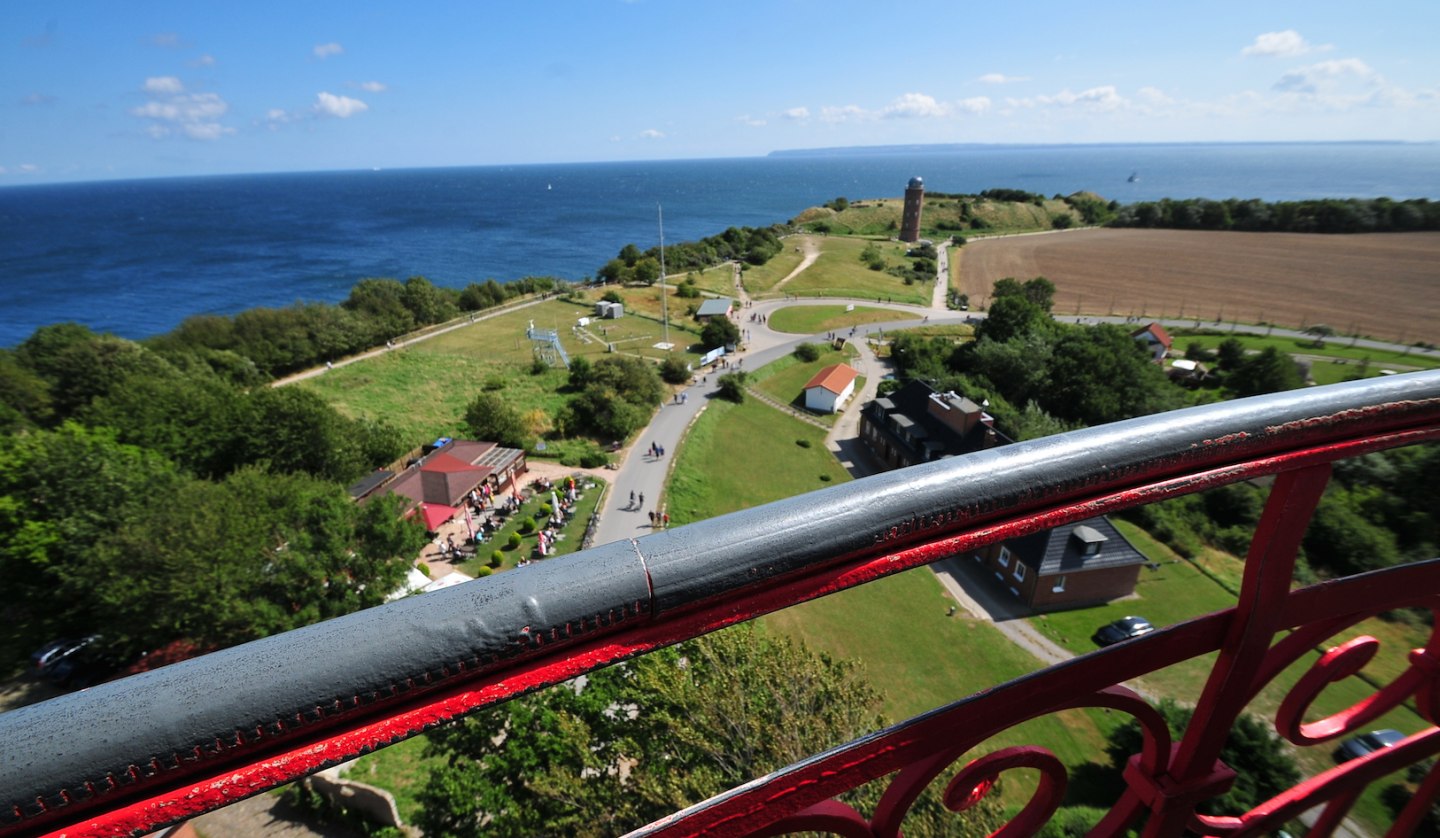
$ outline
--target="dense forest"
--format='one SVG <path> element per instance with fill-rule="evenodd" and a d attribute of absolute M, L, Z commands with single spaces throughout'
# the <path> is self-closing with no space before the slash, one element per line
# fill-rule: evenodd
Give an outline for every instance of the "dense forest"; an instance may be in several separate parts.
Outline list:
<path fill-rule="evenodd" d="M 176 339 L 137 343 L 70 323 L 43 327 L 14 349 L 0 355 L 0 544 L 0 578 L 7 580 L 0 657 L 8 664 L 51 638 L 101 635 L 94 651 L 116 666 L 133 663 L 139 655 L 180 640 L 201 649 L 229 645 L 379 603 L 401 580 L 425 536 L 390 499 L 357 507 L 343 487 L 378 466 L 389 463 L 411 446 L 389 426 L 345 418 L 318 397 L 300 389 L 263 386 L 269 370 L 243 353 L 246 343 L 188 348 Z M 255 335 L 244 326 L 267 314 L 234 317 L 232 335 Z M 311 308 L 290 310 L 300 320 Z"/>

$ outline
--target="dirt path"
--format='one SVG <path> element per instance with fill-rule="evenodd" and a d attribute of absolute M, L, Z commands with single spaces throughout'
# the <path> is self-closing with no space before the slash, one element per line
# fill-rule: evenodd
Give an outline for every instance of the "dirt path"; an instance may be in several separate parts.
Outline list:
<path fill-rule="evenodd" d="M 771 291 L 777 291 L 792 279 L 810 267 L 818 258 L 821 252 L 819 246 L 812 237 L 806 237 L 801 240 L 801 245 L 803 256 L 801 263 L 774 286 Z"/>

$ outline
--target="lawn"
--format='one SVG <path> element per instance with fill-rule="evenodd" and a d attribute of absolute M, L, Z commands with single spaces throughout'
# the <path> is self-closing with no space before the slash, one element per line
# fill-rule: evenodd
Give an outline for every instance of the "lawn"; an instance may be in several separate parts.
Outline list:
<path fill-rule="evenodd" d="M 1338 369 L 1339 377 L 1333 380 L 1343 380 L 1354 374 L 1378 375 L 1381 368 L 1392 368 L 1400 370 L 1440 368 L 1440 359 L 1419 354 L 1352 346 L 1347 338 L 1338 337 L 1325 340 L 1322 346 L 1317 346 L 1313 338 L 1302 338 L 1222 333 L 1206 330 L 1198 332 L 1182 329 L 1169 330 L 1174 339 L 1175 351 L 1183 352 L 1192 342 L 1212 352 L 1222 342 L 1232 337 L 1238 340 L 1250 351 L 1258 351 L 1268 347 L 1274 347 L 1287 354 L 1323 357 L 1346 363 L 1330 363 Z"/>
<path fill-rule="evenodd" d="M 778 309 L 770 315 L 768 325 L 774 330 L 791 334 L 819 334 L 823 332 L 847 332 L 852 326 L 876 323 L 883 323 L 907 318 L 906 314 L 895 310 L 842 305 L 795 305 Z"/>
<path fill-rule="evenodd" d="M 793 236 L 782 239 L 784 247 L 778 254 L 763 265 L 745 265 L 742 278 L 746 291 L 752 296 L 763 296 L 802 263 L 804 257 L 803 251 L 807 243 L 818 240 L 813 237 Z"/>
<path fill-rule="evenodd" d="M 825 431 L 751 398 L 739 405 L 717 398 L 709 404 L 688 432 L 677 453 L 665 500 L 673 525 L 689 523 L 776 500 L 783 499 L 849 480 L 849 475 L 824 446 Z"/>
<path fill-rule="evenodd" d="M 862 251 L 871 246 L 878 247 L 887 266 L 908 267 L 912 262 L 905 257 L 908 246 L 903 243 L 830 236 L 821 239 L 822 252 L 817 260 L 806 270 L 777 290 L 800 296 L 813 297 L 835 297 L 880 300 L 921 305 L 929 304 L 933 281 L 906 285 L 903 280 L 882 270 L 871 270 L 860 258 Z"/>
<path fill-rule="evenodd" d="M 482 391 L 498 392 L 523 412 L 540 409 L 553 420 L 569 397 L 562 391 L 569 377 L 566 370 L 558 367 L 532 372 L 533 352 L 525 331 L 532 321 L 538 329 L 555 329 L 570 357 L 602 358 L 612 345 L 616 352 L 658 360 L 667 354 L 653 347 L 662 337 L 658 288 L 626 289 L 627 310 L 640 309 L 617 320 L 592 320 L 588 327 L 574 329 L 579 318 L 593 315 L 591 303 L 554 300 L 480 321 L 435 337 L 407 344 L 374 357 L 350 363 L 293 385 L 312 390 L 347 416 L 386 421 L 399 429 L 407 440 L 419 444 L 444 435 L 465 435 L 463 416 L 466 406 Z M 672 306 L 670 336 L 679 352 L 699 338 L 693 323 L 685 320 L 683 306 L 677 313 Z M 687 352 L 686 359 L 699 360 Z"/>

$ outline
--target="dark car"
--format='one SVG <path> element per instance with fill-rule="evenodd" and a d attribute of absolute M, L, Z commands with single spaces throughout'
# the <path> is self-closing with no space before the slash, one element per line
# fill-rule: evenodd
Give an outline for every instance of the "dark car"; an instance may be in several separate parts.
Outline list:
<path fill-rule="evenodd" d="M 54 648 L 37 663 L 37 673 L 47 679 L 60 683 L 56 676 L 57 669 L 64 668 L 68 680 L 68 673 L 72 671 L 75 664 L 72 659 L 85 654 L 87 650 L 96 645 L 100 638 L 99 634 L 87 636 L 78 640 L 68 641 L 58 646 L 51 644 Z M 36 657 L 32 654 L 32 660 Z"/>
<path fill-rule="evenodd" d="M 30 659 L 36 674 L 40 674 L 58 655 L 75 646 L 77 641 L 72 638 L 62 638 L 49 642 L 31 654 Z"/>
<path fill-rule="evenodd" d="M 1382 750 L 1392 747 L 1405 738 L 1406 734 L 1393 729 L 1379 729 L 1345 740 L 1336 751 L 1336 760 L 1342 762 L 1362 757 L 1376 751 Z"/>
<path fill-rule="evenodd" d="M 1154 631 L 1154 627 L 1146 618 L 1135 616 L 1127 616 L 1099 628 L 1092 638 L 1097 645 L 1104 647 L 1145 635 Z"/>

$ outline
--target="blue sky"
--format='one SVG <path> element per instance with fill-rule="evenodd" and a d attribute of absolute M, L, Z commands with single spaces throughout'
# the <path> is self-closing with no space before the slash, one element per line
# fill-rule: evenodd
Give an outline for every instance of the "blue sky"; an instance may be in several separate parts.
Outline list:
<path fill-rule="evenodd" d="M 0 23 L 0 184 L 252 172 L 751 156 L 777 149 L 905 143 L 1440 139 L 1440 2 L 1424 0 L 1370 4 L 1257 0 L 1193 3 L 1033 2 L 982 4 L 920 0 L 894 4 L 809 0 L 774 2 L 675 0 L 493 3 L 247 2 L 58 2 L 8 4 Z"/>

